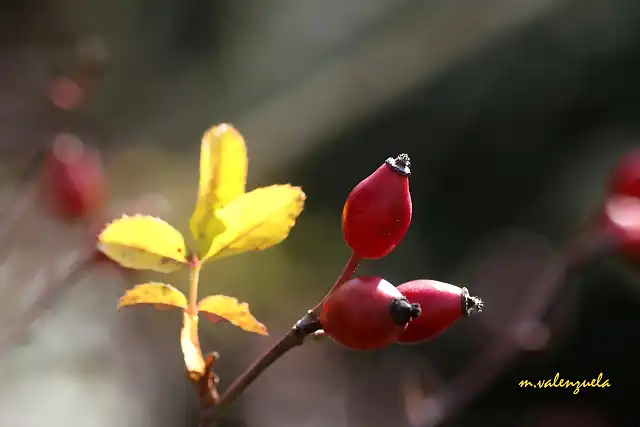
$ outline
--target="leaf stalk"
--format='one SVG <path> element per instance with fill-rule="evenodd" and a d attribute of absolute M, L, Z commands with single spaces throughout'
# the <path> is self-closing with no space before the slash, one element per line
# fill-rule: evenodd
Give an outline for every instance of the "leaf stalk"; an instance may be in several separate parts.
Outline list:
<path fill-rule="evenodd" d="M 193 254 L 190 266 L 189 293 L 188 300 L 187 313 L 191 316 L 197 316 L 198 290 L 199 278 L 201 267 L 201 263 L 197 256 Z"/>

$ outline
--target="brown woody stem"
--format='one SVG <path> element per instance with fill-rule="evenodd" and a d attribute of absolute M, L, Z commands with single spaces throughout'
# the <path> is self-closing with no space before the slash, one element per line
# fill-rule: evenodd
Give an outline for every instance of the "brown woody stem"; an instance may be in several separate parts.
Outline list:
<path fill-rule="evenodd" d="M 241 375 L 237 378 L 221 396 L 218 402 L 218 406 L 223 407 L 231 405 L 244 391 L 257 378 L 270 366 L 286 353 L 292 349 L 303 344 L 305 338 L 309 335 L 321 329 L 322 329 L 317 315 L 310 311 L 297 322 L 287 335 L 286 335 L 269 350 L 265 353 Z"/>
<path fill-rule="evenodd" d="M 326 299 L 337 289 L 352 277 L 361 261 L 361 257 L 352 252 L 341 273 L 329 292 L 313 309 L 308 311 L 293 327 L 288 333 L 241 374 L 217 400 L 215 406 L 211 406 L 209 413 L 203 413 L 201 427 L 212 427 L 216 426 L 221 416 L 221 410 L 231 405 L 263 372 L 290 350 L 303 344 L 306 337 L 321 332 L 322 326 L 317 313 Z"/>
<path fill-rule="evenodd" d="M 200 378 L 194 381 L 190 376 L 196 390 L 198 399 L 198 404 L 202 411 L 205 411 L 209 408 L 215 407 L 219 399 L 217 388 L 218 379 L 212 369 L 213 365 L 219 358 L 218 353 L 214 352 L 208 355 L 205 359 L 205 372 Z"/>

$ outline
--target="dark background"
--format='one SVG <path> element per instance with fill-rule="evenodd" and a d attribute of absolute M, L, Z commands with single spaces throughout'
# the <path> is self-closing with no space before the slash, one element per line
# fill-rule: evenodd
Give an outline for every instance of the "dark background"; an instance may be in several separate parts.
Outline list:
<path fill-rule="evenodd" d="M 402 246 L 385 259 L 363 265 L 361 273 L 381 275 L 396 284 L 419 277 L 464 284 L 486 300 L 486 313 L 463 321 L 431 344 L 354 354 L 325 341 L 290 353 L 254 384 L 234 408 L 229 422 L 259 427 L 287 426 L 404 427 L 409 424 L 461 426 L 638 426 L 640 281 L 635 263 L 616 254 L 604 254 L 563 274 L 562 251 L 599 211 L 611 169 L 622 154 L 640 143 L 640 4 L 637 0 L 403 1 L 338 2 L 175 0 L 137 1 L 0 1 L 0 168 L 6 187 L 15 181 L 31 151 L 49 144 L 56 132 L 71 132 L 101 149 L 109 173 L 114 213 L 133 199 L 162 200 L 162 216 L 184 230 L 192 208 L 200 134 L 215 122 L 233 122 L 247 139 L 250 158 L 250 187 L 285 181 L 302 186 L 309 197 L 306 208 L 290 238 L 275 249 L 222 262 L 203 277 L 203 291 L 227 293 L 249 302 L 255 315 L 269 326 L 272 337 L 266 340 L 216 325 L 203 329 L 203 347 L 223 354 L 218 370 L 223 388 L 324 293 L 349 255 L 340 235 L 340 210 L 349 190 L 389 156 L 407 151 L 412 159 L 413 224 Z M 151 311 L 111 314 L 115 299 L 131 282 L 102 270 L 46 313 L 52 320 L 34 324 L 31 338 L 0 356 L 0 426 L 111 425 L 117 412 L 119 426 L 197 425 L 193 393 L 182 376 L 178 340 L 179 317 Z M 518 382 L 552 378 L 558 372 L 565 379 L 590 380 L 602 372 L 612 387 L 581 390 L 577 396 L 564 389 L 519 389 Z M 74 78 L 87 98 L 81 108 L 57 109 L 51 94 L 58 76 Z M 88 351 L 82 334 L 70 332 L 89 303 L 100 307 L 84 334 L 105 337 Z M 4 301 L 12 301 L 35 286 L 27 279 L 20 287 L 10 271 L 0 287 Z M 81 361 L 43 359 L 51 335 Z M 45 389 L 78 412 L 74 418 L 62 418 L 40 394 Z M 55 246 L 76 228 L 49 223 L 49 243 Z M 48 389 L 33 373 L 33 364 L 46 363 Z M 30 266 L 47 263 L 48 257 L 29 247 Z M 20 234 L 4 244 L 10 253 L 27 239 Z M 526 306 L 539 296 L 541 309 L 528 312 Z M 539 294 L 550 282 L 555 292 Z M 484 356 L 490 362 L 473 369 Z"/>

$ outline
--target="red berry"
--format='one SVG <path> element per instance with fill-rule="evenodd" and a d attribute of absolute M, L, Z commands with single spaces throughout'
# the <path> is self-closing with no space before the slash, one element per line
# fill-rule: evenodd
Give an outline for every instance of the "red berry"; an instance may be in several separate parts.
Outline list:
<path fill-rule="evenodd" d="M 375 259 L 383 257 L 390 253 L 400 242 L 404 237 L 410 225 L 412 214 L 412 204 L 408 180 L 410 173 L 410 159 L 406 154 L 402 154 L 394 159 L 390 158 L 368 177 L 359 183 L 350 193 L 344 206 L 342 218 L 342 228 L 345 241 L 356 254 L 364 258 Z"/>
<path fill-rule="evenodd" d="M 59 77 L 53 81 L 50 87 L 50 98 L 52 103 L 57 107 L 64 110 L 74 110 L 80 107 L 84 100 L 85 94 L 81 87 L 73 80 L 67 77 Z"/>
<path fill-rule="evenodd" d="M 411 303 L 419 304 L 422 310 L 421 316 L 411 322 L 399 337 L 398 342 L 409 344 L 419 343 L 433 338 L 444 331 L 460 318 L 482 311 L 483 303 L 481 299 L 470 296 L 467 289 L 441 282 L 430 280 L 414 280 L 401 285 L 397 288 L 407 299 Z"/>
<path fill-rule="evenodd" d="M 604 211 L 605 227 L 605 231 L 609 232 L 615 238 L 616 242 L 617 250 L 636 261 L 640 261 L 640 198 L 636 197 L 622 196 L 612 196 L 606 201 Z"/>
<path fill-rule="evenodd" d="M 370 350 L 383 348 L 395 342 L 410 321 L 420 315 L 420 307 L 416 304 L 410 304 L 407 300 L 392 284 L 381 278 L 368 276 L 350 279 L 330 295 L 323 305 L 320 314 L 320 319 L 324 332 L 335 342 L 347 348 L 354 350 Z"/>
<path fill-rule="evenodd" d="M 52 205 L 55 211 L 66 218 L 73 219 L 81 218 L 100 211 L 106 199 L 107 188 L 99 155 L 94 151 L 87 148 L 79 139 L 72 135 L 60 135 L 56 139 L 51 150 L 46 159 L 43 174 L 45 196 Z"/>
<path fill-rule="evenodd" d="M 610 184 L 610 190 L 613 195 L 620 195 L 631 196 L 640 198 L 640 149 L 624 155 L 613 172 Z"/>

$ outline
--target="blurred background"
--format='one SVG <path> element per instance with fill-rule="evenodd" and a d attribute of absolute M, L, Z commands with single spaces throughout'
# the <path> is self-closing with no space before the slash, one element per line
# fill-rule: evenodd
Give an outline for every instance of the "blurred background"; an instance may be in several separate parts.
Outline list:
<path fill-rule="evenodd" d="M 403 244 L 384 260 L 364 263 L 358 273 L 381 275 L 396 285 L 419 277 L 464 285 L 485 300 L 485 313 L 462 321 L 433 342 L 370 353 L 348 352 L 329 341 L 311 343 L 290 353 L 253 384 L 233 408 L 225 426 L 272 427 L 467 427 L 484 425 L 526 427 L 631 427 L 640 425 L 639 269 L 625 257 L 604 254 L 567 271 L 564 249 L 600 209 L 611 168 L 622 154 L 640 144 L 640 3 L 636 0 L 401 0 L 320 1 L 125 0 L 1 0 L 0 5 L 0 371 L 0 427 L 197 426 L 196 396 L 185 377 L 179 343 L 180 314 L 143 308 L 115 313 L 116 299 L 130 286 L 156 276 L 124 272 L 106 262 L 77 269 L 87 255 L 89 223 L 65 220 L 48 208 L 38 153 L 60 139 L 78 141 L 99 151 L 109 182 L 108 215 L 140 212 L 161 216 L 185 232 L 195 199 L 200 138 L 206 129 L 219 121 L 233 123 L 246 138 L 250 157 L 249 188 L 283 181 L 303 186 L 308 198 L 305 211 L 287 241 L 267 251 L 221 261 L 203 272 L 202 293 L 225 293 L 250 303 L 254 315 L 269 327 L 271 338 L 253 336 L 226 325 L 202 325 L 202 348 L 222 353 L 216 369 L 223 388 L 325 294 L 349 255 L 339 228 L 342 205 L 349 191 L 388 157 L 405 151 L 411 155 L 414 220 Z M 602 372 L 611 388 L 521 390 L 518 381 L 553 378 L 558 371 L 562 378 L 589 381 Z M 186 277 L 178 274 L 166 280 L 184 290 Z"/>

